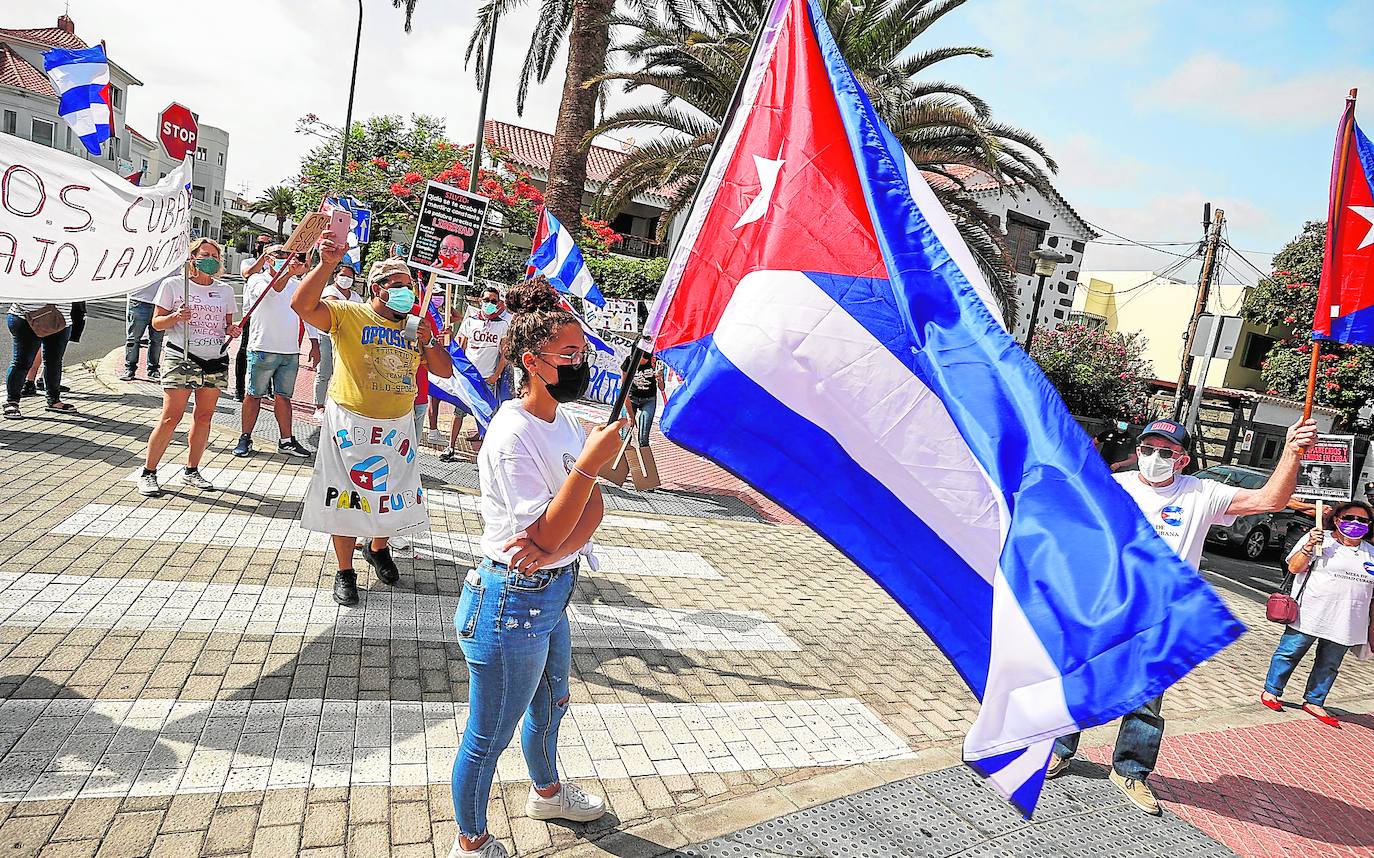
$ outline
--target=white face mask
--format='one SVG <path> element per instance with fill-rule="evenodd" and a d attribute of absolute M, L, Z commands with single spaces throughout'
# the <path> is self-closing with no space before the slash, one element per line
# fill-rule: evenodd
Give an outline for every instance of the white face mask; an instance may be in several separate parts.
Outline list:
<path fill-rule="evenodd" d="M 343 275 L 336 276 L 336 281 L 340 287 L 346 290 L 350 290 L 353 286 L 354 282 L 354 277 Z"/>
<path fill-rule="evenodd" d="M 1148 455 L 1141 453 L 1138 457 L 1138 467 L 1141 474 L 1146 480 L 1152 483 L 1163 483 L 1169 481 L 1174 475 L 1174 465 L 1180 459 L 1177 455 L 1172 459 L 1167 460 L 1158 454 Z"/>

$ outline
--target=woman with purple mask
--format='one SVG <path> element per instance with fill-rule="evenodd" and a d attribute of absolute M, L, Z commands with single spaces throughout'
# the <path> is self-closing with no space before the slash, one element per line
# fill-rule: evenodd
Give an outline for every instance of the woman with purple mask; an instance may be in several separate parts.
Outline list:
<path fill-rule="evenodd" d="M 1296 576 L 1292 587 L 1299 605 L 1298 619 L 1285 629 L 1273 656 L 1260 702 L 1276 712 L 1283 708 L 1280 698 L 1290 676 L 1308 650 L 1316 643 L 1316 656 L 1305 690 L 1303 710 L 1328 726 L 1340 726 L 1338 721 L 1323 706 L 1347 651 L 1357 647 L 1359 657 L 1369 657 L 1372 625 L 1371 606 L 1374 601 L 1374 550 L 1368 541 L 1374 510 L 1361 500 L 1335 504 L 1325 517 L 1325 527 L 1314 527 L 1308 539 L 1295 545 L 1287 560 L 1288 572 Z"/>

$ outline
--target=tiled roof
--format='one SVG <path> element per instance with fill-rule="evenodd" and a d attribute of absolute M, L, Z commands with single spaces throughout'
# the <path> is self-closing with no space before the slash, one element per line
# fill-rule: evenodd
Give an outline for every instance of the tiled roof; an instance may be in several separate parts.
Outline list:
<path fill-rule="evenodd" d="M 485 125 L 485 137 L 509 152 L 514 162 L 528 168 L 547 172 L 552 152 L 553 138 L 552 134 L 489 119 Z M 625 153 L 599 146 L 592 145 L 589 151 L 587 170 L 587 178 L 598 183 L 605 182 L 626 157 Z"/>
<path fill-rule="evenodd" d="M 23 89 L 46 97 L 56 99 L 57 93 L 46 75 L 32 65 L 7 45 L 0 41 L 0 85 Z"/>
<path fill-rule="evenodd" d="M 45 27 L 41 28 L 26 28 L 12 29 L 0 28 L 0 39 L 8 39 L 27 42 L 54 48 L 79 49 L 89 48 L 88 44 L 73 33 L 69 33 L 57 27 Z"/>
<path fill-rule="evenodd" d="M 944 165 L 944 172 L 962 182 L 964 190 L 970 192 L 989 192 L 1000 193 L 1002 188 L 995 179 L 984 171 L 962 165 Z M 1101 235 L 1088 224 L 1056 189 L 1051 186 L 1052 201 L 1061 205 L 1066 212 L 1092 240 Z M 921 172 L 932 187 L 954 188 L 955 184 L 948 176 L 926 171 Z M 1026 184 L 1023 180 L 1017 179 L 1007 183 L 1013 186 Z"/>

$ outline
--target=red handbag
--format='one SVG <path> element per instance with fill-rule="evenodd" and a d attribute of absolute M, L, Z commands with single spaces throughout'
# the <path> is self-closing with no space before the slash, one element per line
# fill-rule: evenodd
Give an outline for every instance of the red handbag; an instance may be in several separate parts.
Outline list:
<path fill-rule="evenodd" d="M 1315 567 L 1315 559 L 1310 565 L 1302 586 L 1298 590 L 1296 597 L 1288 594 L 1295 576 L 1289 574 L 1280 589 L 1269 597 L 1266 604 L 1266 619 L 1272 622 L 1289 625 L 1297 621 L 1299 610 L 1299 600 Z"/>

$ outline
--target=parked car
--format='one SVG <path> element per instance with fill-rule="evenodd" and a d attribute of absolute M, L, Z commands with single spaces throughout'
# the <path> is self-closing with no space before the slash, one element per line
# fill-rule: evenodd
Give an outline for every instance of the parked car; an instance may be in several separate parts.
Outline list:
<path fill-rule="evenodd" d="M 1216 525 L 1210 528 L 1206 541 L 1207 546 L 1232 552 L 1252 561 L 1258 560 L 1269 550 L 1281 550 L 1312 526 L 1312 518 L 1291 510 L 1285 510 L 1275 513 L 1263 513 L 1239 517 L 1230 526 Z M 1216 465 L 1195 473 L 1196 478 L 1214 480 L 1228 485 L 1251 489 L 1261 488 L 1267 481 L 1271 472 L 1248 467 L 1231 465 Z"/>

